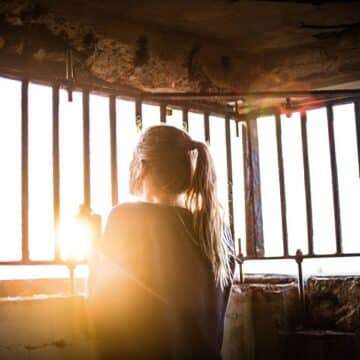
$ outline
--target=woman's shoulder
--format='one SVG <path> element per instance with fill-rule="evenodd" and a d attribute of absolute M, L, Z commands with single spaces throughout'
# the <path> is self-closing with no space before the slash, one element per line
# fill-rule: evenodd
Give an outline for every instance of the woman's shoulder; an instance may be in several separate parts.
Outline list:
<path fill-rule="evenodd" d="M 140 202 L 127 202 L 121 203 L 113 207 L 110 212 L 109 217 L 125 217 L 127 216 L 139 214 L 139 212 L 143 212 L 146 211 L 146 207 L 143 202 L 138 201 Z"/>
<path fill-rule="evenodd" d="M 176 206 L 165 205 L 161 204 L 138 201 L 139 202 L 127 202 L 119 204 L 113 207 L 109 215 L 109 219 L 128 223 L 132 223 L 134 222 L 140 224 L 140 222 L 147 220 L 154 221 L 159 220 L 163 220 L 175 217 L 181 216 L 181 218 L 187 221 L 192 219 L 192 214 L 188 209 Z"/>

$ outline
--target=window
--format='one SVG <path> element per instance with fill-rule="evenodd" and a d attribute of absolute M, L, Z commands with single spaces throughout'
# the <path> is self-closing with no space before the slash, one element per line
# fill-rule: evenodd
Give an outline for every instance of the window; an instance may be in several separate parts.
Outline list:
<path fill-rule="evenodd" d="M 35 260 L 50 260 L 54 259 L 54 217 L 53 187 L 52 130 L 52 88 L 45 86 L 29 84 L 29 108 L 28 131 L 28 153 L 29 163 L 28 167 L 29 219 L 29 247 L 30 259 Z"/>
<path fill-rule="evenodd" d="M 265 252 L 265 256 L 281 256 L 283 253 L 282 230 L 281 219 L 280 193 L 278 167 L 277 148 L 276 139 L 275 116 L 257 118 L 259 153 L 260 173 L 261 187 L 261 194 L 263 225 Z"/>
<path fill-rule="evenodd" d="M 3 261 L 21 259 L 21 231 L 22 227 L 21 208 L 21 143 L 19 140 L 21 137 L 21 83 L 17 81 L 0 78 L 0 97 L 7 100 L 2 102 L 0 109 L 0 166 L 3 170 L 0 179 L 0 218 L 0 259 Z"/>
<path fill-rule="evenodd" d="M 0 78 L 0 96 L 4 99 L 0 111 L 0 166 L 5 170 L 0 178 L 0 252 L 0 263 L 3 271 L 8 262 L 22 260 L 22 248 L 28 239 L 30 263 L 51 262 L 55 259 L 56 241 L 75 218 L 81 205 L 88 199 L 94 212 L 101 215 L 104 222 L 113 204 L 113 192 L 117 192 L 118 202 L 134 201 L 129 192 L 129 166 L 135 145 L 142 132 L 137 129 L 135 100 L 115 99 L 115 121 L 109 106 L 114 103 L 108 96 L 90 93 L 87 104 L 87 93 L 73 91 L 73 100 L 69 102 L 67 90 L 59 90 L 58 155 L 56 151 L 56 129 L 53 117 L 56 108 L 53 102 L 55 91 L 52 87 L 31 83 L 27 86 L 19 81 Z M 309 252 L 308 226 L 308 203 L 311 199 L 314 255 L 333 255 L 336 249 L 335 214 L 340 211 L 342 241 L 344 253 L 360 253 L 358 214 L 360 210 L 360 191 L 354 103 L 333 106 L 334 122 L 334 142 L 329 135 L 328 107 L 310 110 L 304 114 L 294 113 L 291 118 L 268 116 L 256 119 L 257 133 L 265 257 L 282 257 L 284 253 L 282 211 L 285 211 L 289 253 L 292 257 L 300 248 L 305 255 Z M 242 132 L 245 128 L 230 120 L 230 144 L 226 143 L 228 129 L 224 118 L 199 112 L 188 112 L 188 131 L 193 140 L 202 141 L 209 135 L 209 144 L 218 174 L 218 193 L 224 209 L 228 213 L 229 195 L 227 149 L 231 148 L 232 164 L 232 197 L 235 239 L 241 239 L 241 252 L 246 255 L 246 223 L 244 146 Z M 335 270 L 342 263 L 340 271 L 356 272 L 356 261 L 339 259 L 323 260 L 307 260 L 307 268 L 314 272 Z M 279 262 L 246 261 L 245 271 L 296 272 L 296 264 L 293 259 Z M 143 131 L 149 127 L 160 123 L 160 106 L 143 103 L 141 107 Z M 33 265 L 30 273 L 23 265 L 1 273 L 3 278 L 44 276 L 39 267 Z M 167 124 L 183 129 L 183 110 L 174 108 L 166 117 Z M 54 266 L 46 269 L 46 277 L 64 276 L 64 268 Z M 334 201 L 334 179 L 338 179 L 339 209 Z M 56 233 L 55 216 L 58 205 L 60 214 L 60 231 Z M 333 172 L 334 158 L 331 149 L 335 150 L 337 175 Z M 304 147 L 307 151 L 309 169 L 305 165 Z M 58 180 L 54 169 L 58 160 L 59 166 Z M 89 133 L 87 133 L 87 113 L 89 113 Z M 308 174 L 310 192 L 306 192 Z M 57 189 L 59 194 L 59 202 L 55 201 Z M 305 147 L 304 128 L 307 134 Z M 28 98 L 28 113 L 25 107 Z M 27 166 L 28 172 L 21 170 Z M 284 175 L 282 183 L 281 167 Z"/>

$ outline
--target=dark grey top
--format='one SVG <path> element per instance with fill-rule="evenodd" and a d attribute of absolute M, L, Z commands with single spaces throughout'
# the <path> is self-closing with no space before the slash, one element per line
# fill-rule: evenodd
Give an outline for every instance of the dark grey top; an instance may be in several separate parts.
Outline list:
<path fill-rule="evenodd" d="M 197 237 L 194 232 L 191 212 L 179 207 L 146 203 L 127 203 L 114 208 L 109 217 L 102 243 L 99 248 L 99 255 L 91 268 L 90 300 L 99 345 L 98 350 L 101 358 L 134 359 L 220 359 L 225 313 L 231 286 L 230 284 L 223 289 L 216 285 L 211 265 L 197 244 Z M 224 231 L 225 239 L 232 248 L 232 240 L 229 231 Z"/>

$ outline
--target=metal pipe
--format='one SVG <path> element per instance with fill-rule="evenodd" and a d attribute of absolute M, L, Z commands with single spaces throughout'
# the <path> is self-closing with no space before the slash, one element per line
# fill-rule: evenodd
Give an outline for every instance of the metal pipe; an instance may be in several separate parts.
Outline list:
<path fill-rule="evenodd" d="M 22 265 L 31 266 L 38 265 L 36 266 L 59 265 L 67 265 L 67 262 L 62 260 L 31 260 L 29 259 L 25 261 L 24 260 L 14 261 L 0 261 L 0 266 L 15 266 Z M 309 259 L 332 258 L 345 258 L 360 257 L 360 253 L 343 253 L 341 254 L 315 254 L 312 255 L 308 254 L 303 254 L 303 259 Z M 296 256 L 290 255 L 285 257 L 283 256 L 256 257 L 252 256 L 244 256 L 243 258 L 244 262 L 248 261 L 287 260 L 295 260 Z M 77 265 L 87 264 L 86 260 L 76 262 Z M 235 257 L 236 261 L 240 262 L 240 255 Z"/>
<path fill-rule="evenodd" d="M 354 102 L 355 109 L 355 113 L 356 131 L 357 145 L 358 159 L 359 175 L 360 177 L 360 101 L 358 100 Z"/>
<path fill-rule="evenodd" d="M 117 164 L 117 144 L 116 129 L 117 125 L 116 124 L 117 120 L 116 115 L 116 97 L 111 95 L 109 99 L 109 103 L 110 137 L 111 159 L 111 176 L 112 182 L 111 180 L 112 196 L 112 206 L 116 205 L 118 202 L 118 187 Z"/>
<path fill-rule="evenodd" d="M 233 196 L 233 181 L 232 158 L 231 135 L 230 122 L 230 118 L 226 116 L 225 121 L 225 130 L 226 150 L 227 172 L 228 197 L 228 207 L 229 219 L 230 229 L 232 234 L 233 240 L 235 235 L 234 230 L 234 219 Z"/>
<path fill-rule="evenodd" d="M 289 254 L 288 245 L 288 234 L 287 223 L 286 200 L 285 184 L 284 165 L 283 160 L 282 137 L 282 130 L 280 114 L 277 114 L 275 119 L 276 125 L 276 132 L 277 152 L 278 166 L 279 182 L 280 192 L 281 212 L 282 228 L 283 252 L 286 257 Z"/>
<path fill-rule="evenodd" d="M 308 254 L 314 254 L 313 241 L 313 221 L 312 206 L 311 189 L 310 172 L 308 150 L 308 146 L 307 123 L 307 119 L 306 112 L 302 112 L 300 122 L 301 120 L 301 132 L 302 144 L 303 162 L 304 180 L 306 203 L 306 212 L 307 226 L 308 248 Z"/>
<path fill-rule="evenodd" d="M 344 253 L 338 254 L 335 253 L 331 254 L 312 254 L 314 255 L 307 254 L 303 254 L 303 258 L 306 259 L 330 258 L 339 258 L 356 257 L 360 257 L 360 253 Z M 252 256 L 247 256 L 243 259 L 247 261 L 262 260 L 294 260 L 295 256 L 294 255 L 282 256 L 254 256 L 250 255 Z"/>
<path fill-rule="evenodd" d="M 296 254 L 295 259 L 298 266 L 298 290 L 299 300 L 301 308 L 301 325 L 305 324 L 304 323 L 305 318 L 306 314 L 306 303 L 304 287 L 303 273 L 302 264 L 304 258 L 301 250 L 299 248 L 296 252 Z"/>
<path fill-rule="evenodd" d="M 85 91 L 83 94 L 83 145 L 84 167 L 84 205 L 90 209 L 91 200 L 90 179 L 90 129 L 89 106 L 89 92 Z"/>
<path fill-rule="evenodd" d="M 142 94 L 143 99 L 150 100 L 182 100 L 189 99 L 193 100 L 216 99 L 220 99 L 230 101 L 234 101 L 243 98 L 292 98 L 299 97 L 324 98 L 344 96 L 353 97 L 360 96 L 360 89 L 339 89 L 335 90 L 304 90 L 282 91 L 253 91 L 215 92 L 210 93 L 204 92 L 182 92 L 164 93 L 166 92 L 150 93 L 146 92 Z"/>
<path fill-rule="evenodd" d="M 140 100 L 136 100 L 135 105 L 135 117 L 136 127 L 138 131 L 142 131 L 142 125 L 143 127 L 142 120 L 142 101 Z"/>
<path fill-rule="evenodd" d="M 335 222 L 336 246 L 336 251 L 338 254 L 342 253 L 342 237 L 341 224 L 340 203 L 339 196 L 338 175 L 336 153 L 335 145 L 334 126 L 334 115 L 332 106 L 327 106 L 327 119 L 328 127 L 329 147 L 331 166 L 332 185 L 333 195 L 333 202 Z"/>
<path fill-rule="evenodd" d="M 166 114 L 167 109 L 165 104 L 161 103 L 163 104 L 160 104 L 160 123 L 165 124 L 166 124 L 166 119 L 167 121 L 166 117 L 167 113 Z"/>
<path fill-rule="evenodd" d="M 210 144 L 210 136 L 209 119 L 209 115 L 210 114 L 206 113 L 204 115 L 204 132 L 205 142 L 208 144 Z"/>
<path fill-rule="evenodd" d="M 239 278 L 240 284 L 244 284 L 245 281 L 244 276 L 243 265 L 245 260 L 243 255 L 241 251 L 241 249 L 239 246 L 239 250 L 240 252 L 236 260 L 238 262 L 239 266 Z M 239 244 L 241 243 L 240 237 L 238 240 Z"/>
<path fill-rule="evenodd" d="M 22 261 L 29 261 L 29 254 L 28 231 L 28 203 L 29 199 L 28 188 L 28 88 L 29 82 L 23 79 L 21 89 L 21 180 L 22 202 L 22 208 L 21 212 L 22 218 Z"/>
<path fill-rule="evenodd" d="M 187 132 L 189 131 L 188 116 L 188 110 L 184 108 L 183 110 L 182 108 L 182 126 L 184 131 Z"/>
<path fill-rule="evenodd" d="M 74 296 L 75 294 L 75 270 L 77 265 L 75 261 L 73 259 L 69 259 L 66 264 L 69 271 L 69 292 L 71 296 Z"/>
<path fill-rule="evenodd" d="M 60 217 L 60 174 L 59 151 L 59 87 L 53 85 L 52 92 L 52 106 L 53 124 L 52 128 L 53 134 L 52 138 L 53 146 L 53 186 L 53 211 L 54 215 L 55 245 L 54 253 L 55 259 L 60 259 L 60 251 L 59 236 L 58 232 Z"/>

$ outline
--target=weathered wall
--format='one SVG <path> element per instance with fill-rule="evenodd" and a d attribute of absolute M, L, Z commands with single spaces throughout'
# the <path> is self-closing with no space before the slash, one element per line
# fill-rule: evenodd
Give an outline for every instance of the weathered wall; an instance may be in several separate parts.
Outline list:
<path fill-rule="evenodd" d="M 119 88 L 134 88 L 142 90 L 179 91 L 262 90 L 278 88 L 309 88 L 330 86 L 360 79 L 360 49 L 357 45 L 360 37 L 359 25 L 341 28 L 331 32 L 318 30 L 303 29 L 300 24 L 312 14 L 314 20 L 326 24 L 339 15 L 340 21 L 356 21 L 351 16 L 351 9 L 347 8 L 347 16 L 341 14 L 341 9 L 305 9 L 299 5 L 298 18 L 296 8 L 289 9 L 292 20 L 286 21 L 287 11 L 277 14 L 276 4 L 268 8 L 275 19 L 283 17 L 282 24 L 273 34 L 267 21 L 257 22 L 261 11 L 264 20 L 266 10 L 255 12 L 251 21 L 242 15 L 242 10 L 256 5 L 237 3 L 233 10 L 220 7 L 218 11 L 226 11 L 228 18 L 219 13 L 219 20 L 215 15 L 217 9 L 212 9 L 207 23 L 207 9 L 205 1 L 197 10 L 205 27 L 212 28 L 212 37 L 205 38 L 199 33 L 187 33 L 185 28 L 174 29 L 171 25 L 178 20 L 170 17 L 160 26 L 156 26 L 156 18 L 138 20 L 126 18 L 126 8 L 115 2 L 105 4 L 93 1 L 89 11 L 84 2 L 76 2 L 73 6 L 58 1 L 9 0 L 0 2 L 0 67 L 10 68 L 38 76 L 63 79 L 65 72 L 65 49 L 70 48 L 74 51 L 77 79 L 112 85 Z M 232 26 L 226 39 L 216 36 L 223 26 L 219 21 L 228 26 L 228 22 L 236 22 L 236 26 Z M 157 2 L 158 12 L 168 4 Z M 247 41 L 237 41 L 238 33 Z M 176 10 L 176 3 L 172 7 L 172 15 Z M 195 14 L 189 23 L 197 21 Z M 257 31 L 247 32 L 250 27 Z M 111 9 L 116 10 L 116 15 L 111 13 Z M 81 3 L 83 8 L 76 8 Z M 321 15 L 323 10 L 325 21 Z"/>
<path fill-rule="evenodd" d="M 40 360 L 57 359 L 61 360 L 68 359 L 93 359 L 93 353 L 90 328 L 87 316 L 84 297 L 50 297 L 46 296 L 40 297 L 34 297 L 25 298 L 4 298 L 0 300 L 0 359 L 5 360 L 32 359 Z"/>
<path fill-rule="evenodd" d="M 360 353 L 360 334 L 355 333 L 359 328 L 358 315 L 360 278 L 312 278 L 307 282 L 309 311 L 308 329 L 315 329 L 306 331 L 299 329 L 299 307 L 296 282 L 290 278 L 274 278 L 248 277 L 249 283 L 234 286 L 226 315 L 223 350 L 223 360 L 280 360 L 284 359 L 303 360 L 316 358 L 318 360 L 357 359 Z M 16 359 L 94 359 L 93 337 L 86 309 L 86 300 L 80 296 L 71 297 L 65 296 L 41 296 L 0 299 L 0 359 L 9 360 Z M 46 284 L 36 283 L 29 287 L 34 291 L 44 291 Z M 15 288 L 8 283 L 7 290 L 14 292 Z M 6 294 L 6 286 L 2 286 L 2 294 Z M 334 308 L 334 296 L 338 299 Z"/>
<path fill-rule="evenodd" d="M 359 277 L 349 276 L 338 276 L 334 277 L 320 276 L 309 278 L 307 285 L 307 291 L 309 315 L 309 322 L 314 328 L 346 332 L 360 330 L 360 281 Z"/>

